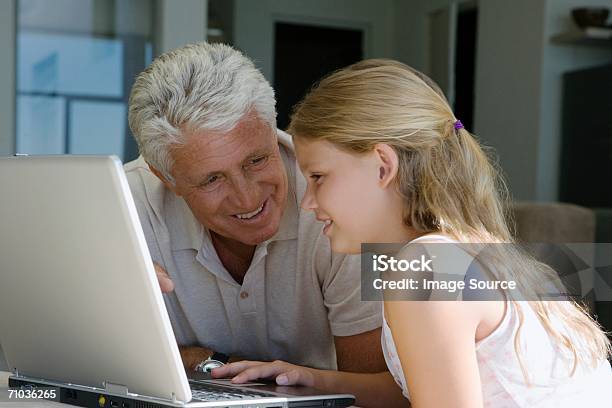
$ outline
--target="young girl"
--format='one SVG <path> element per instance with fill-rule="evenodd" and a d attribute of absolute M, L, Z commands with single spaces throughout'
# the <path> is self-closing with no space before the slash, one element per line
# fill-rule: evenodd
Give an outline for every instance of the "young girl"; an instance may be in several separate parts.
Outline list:
<path fill-rule="evenodd" d="M 366 60 L 343 69 L 323 79 L 295 109 L 289 130 L 293 134 L 299 165 L 309 184 L 301 206 L 315 213 L 317 218 L 325 223 L 324 232 L 336 252 L 357 254 L 362 242 L 431 243 L 513 243 L 504 215 L 505 188 L 498 173 L 477 141 L 455 117 L 441 91 L 429 78 L 403 64 L 388 60 Z M 390 372 L 413 407 L 587 407 L 611 406 L 612 373 L 607 359 L 610 345 L 606 335 L 578 304 L 570 301 L 518 301 L 506 298 L 498 301 L 390 301 L 384 302 L 383 349 Z M 367 396 L 374 386 L 383 401 L 389 385 L 380 375 L 356 374 L 317 370 L 281 362 L 265 363 L 246 361 L 215 369 L 213 376 L 233 376 L 236 383 L 267 377 L 282 385 L 301 384 L 337 392 L 351 392 L 357 396 L 357 405 L 376 404 Z M 516 279 L 524 288 L 555 272 L 527 256 L 515 253 Z"/>

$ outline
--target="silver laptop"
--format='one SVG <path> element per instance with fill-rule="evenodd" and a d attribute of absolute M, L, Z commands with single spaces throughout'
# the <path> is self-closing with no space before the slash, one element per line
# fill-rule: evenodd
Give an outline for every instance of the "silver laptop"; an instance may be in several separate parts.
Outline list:
<path fill-rule="evenodd" d="M 353 395 L 325 394 L 310 389 L 253 383 L 235 387 L 227 381 L 189 379 L 184 369 L 136 210 L 121 163 L 116 157 L 70 156 L 0 157 L 0 343 L 11 371 L 10 386 L 28 390 L 55 390 L 45 394 L 49 399 L 81 406 L 112 407 L 211 407 L 216 406 L 285 407 L 344 407 L 354 403 Z"/>

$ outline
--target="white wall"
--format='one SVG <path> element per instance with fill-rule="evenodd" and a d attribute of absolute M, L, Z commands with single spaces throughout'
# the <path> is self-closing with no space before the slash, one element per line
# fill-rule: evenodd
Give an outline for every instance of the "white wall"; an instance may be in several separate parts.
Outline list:
<path fill-rule="evenodd" d="M 54 0 L 52 1 L 44 0 L 21 1 L 19 16 L 19 26 L 24 29 L 86 33 L 94 32 L 96 28 L 101 29 L 101 32 L 108 32 L 112 21 L 110 17 L 110 9 L 112 5 L 108 2 L 102 2 L 99 0 Z"/>
<path fill-rule="evenodd" d="M 181 0 L 180 2 L 173 0 L 157 0 L 157 19 L 155 30 L 155 54 L 158 55 L 162 53 L 189 43 L 197 42 L 206 40 L 207 24 L 207 0 Z"/>
<path fill-rule="evenodd" d="M 150 37 L 153 31 L 154 9 L 154 4 L 148 0 L 130 0 L 128 1 L 120 1 L 115 3 L 114 18 L 114 30 L 117 35 L 138 35 L 146 37 Z"/>
<path fill-rule="evenodd" d="M 365 28 L 365 41 L 364 54 L 365 58 L 382 57 L 391 57 L 393 48 L 393 30 L 392 26 L 394 6 L 394 0 L 379 0 L 375 2 L 368 0 L 311 0 L 307 1 L 299 0 L 263 0 L 259 1 L 245 0 L 236 0 L 234 11 L 234 29 L 233 33 L 234 45 L 251 57 L 267 79 L 272 82 L 274 77 L 274 25 L 276 21 L 318 24 L 332 27 Z"/>
<path fill-rule="evenodd" d="M 15 30 L 16 0 L 5 0 L 0 2 L 0 49 L 2 52 L 2 58 L 0 58 L 0 155 L 9 155 L 14 153 L 15 145 L 15 40 Z"/>
<path fill-rule="evenodd" d="M 485 143 L 492 146 L 497 150 L 501 166 L 504 171 L 514 198 L 521 200 L 532 200 L 537 198 L 537 162 L 539 145 L 540 105 L 542 88 L 541 79 L 544 39 L 543 25 L 545 12 L 545 0 L 486 0 L 479 3 L 475 101 L 474 112 L 475 133 L 480 136 Z"/>

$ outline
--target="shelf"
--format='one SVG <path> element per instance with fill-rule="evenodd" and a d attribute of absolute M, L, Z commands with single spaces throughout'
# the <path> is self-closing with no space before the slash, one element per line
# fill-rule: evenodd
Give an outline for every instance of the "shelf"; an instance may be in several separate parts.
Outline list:
<path fill-rule="evenodd" d="M 585 32 L 576 30 L 571 32 L 562 33 L 555 35 L 551 38 L 551 42 L 556 44 L 565 45 L 575 45 L 586 46 L 601 47 L 612 48 L 612 38 L 603 38 L 591 36 Z"/>

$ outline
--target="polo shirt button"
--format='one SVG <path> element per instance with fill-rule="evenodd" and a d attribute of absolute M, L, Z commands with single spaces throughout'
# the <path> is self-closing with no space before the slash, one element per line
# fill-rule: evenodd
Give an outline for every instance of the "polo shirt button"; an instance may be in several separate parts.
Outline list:
<path fill-rule="evenodd" d="M 240 294 L 241 299 L 245 299 L 248 298 L 249 295 L 248 292 L 242 291 Z"/>

